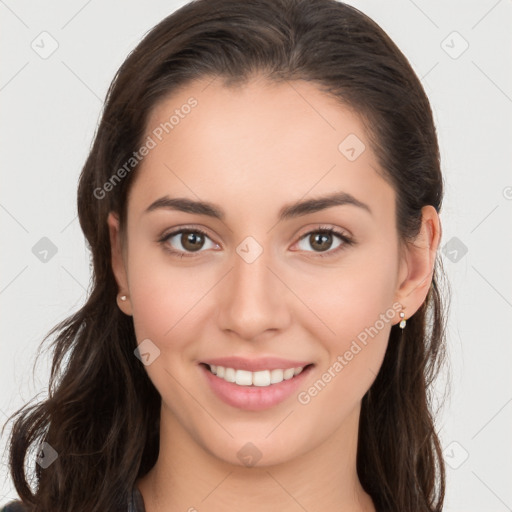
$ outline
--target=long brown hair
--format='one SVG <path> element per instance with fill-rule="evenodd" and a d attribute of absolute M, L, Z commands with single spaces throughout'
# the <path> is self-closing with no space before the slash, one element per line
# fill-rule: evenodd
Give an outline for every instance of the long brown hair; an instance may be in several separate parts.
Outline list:
<path fill-rule="evenodd" d="M 431 108 L 421 84 L 404 55 L 376 23 L 355 8 L 333 0 L 195 0 L 171 14 L 149 32 L 121 66 L 108 91 L 101 121 L 80 177 L 78 192 L 79 220 L 91 252 L 93 269 L 90 293 L 85 306 L 50 331 L 44 341 L 55 335 L 48 398 L 39 404 L 27 405 L 15 412 L 9 447 L 10 472 L 19 497 L 36 512 L 102 511 L 124 510 L 134 482 L 148 472 L 156 462 L 159 448 L 160 396 L 133 352 L 137 345 L 132 318 L 122 314 L 115 301 L 119 289 L 113 276 L 107 214 L 116 211 L 125 227 L 127 196 L 137 165 L 106 193 L 98 192 L 140 147 L 150 111 L 166 96 L 195 79 L 213 76 L 224 80 L 225 84 L 242 84 L 257 72 L 274 81 L 305 79 L 354 109 L 365 122 L 382 170 L 396 191 L 397 227 L 401 241 L 412 241 L 420 230 L 422 206 L 433 205 L 440 212 L 443 190 L 438 144 Z M 402 332 L 397 326 L 392 326 L 388 348 L 379 374 L 362 401 L 356 469 L 363 487 L 371 495 L 378 512 L 441 512 L 445 489 L 445 468 L 434 422 L 432 384 L 444 360 L 444 310 L 439 278 L 443 271 L 437 258 L 427 299 Z M 32 490 L 24 465 L 31 448 L 45 441 L 59 454 L 46 470 L 38 463 L 32 466 L 37 485 Z"/>

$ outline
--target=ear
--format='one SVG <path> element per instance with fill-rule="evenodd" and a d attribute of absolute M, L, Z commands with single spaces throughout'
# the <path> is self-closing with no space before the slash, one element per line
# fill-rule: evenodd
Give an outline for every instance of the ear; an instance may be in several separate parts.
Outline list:
<path fill-rule="evenodd" d="M 431 283 L 436 256 L 442 232 L 440 220 L 436 209 L 430 205 L 422 207 L 422 225 L 417 237 L 413 242 L 408 242 L 403 251 L 399 275 L 399 286 L 396 292 L 396 299 L 403 307 L 406 319 L 411 317 L 421 306 L 426 299 Z"/>
<path fill-rule="evenodd" d="M 111 252 L 111 259 L 112 269 L 118 285 L 119 287 L 119 293 L 117 299 L 117 303 L 120 309 L 127 315 L 132 315 L 131 301 L 130 298 L 126 267 L 123 254 L 123 242 L 120 231 L 119 216 L 114 212 L 110 212 L 108 216 L 107 222 L 109 229 Z M 125 295 L 127 300 L 122 301 L 119 297 Z"/>

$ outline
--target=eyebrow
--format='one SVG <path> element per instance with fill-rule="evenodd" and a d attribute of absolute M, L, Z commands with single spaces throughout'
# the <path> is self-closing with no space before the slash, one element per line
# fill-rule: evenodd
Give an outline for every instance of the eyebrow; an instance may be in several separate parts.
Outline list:
<path fill-rule="evenodd" d="M 366 204 L 360 201 L 350 194 L 345 192 L 337 192 L 332 194 L 293 203 L 285 206 L 280 209 L 278 216 L 279 221 L 285 220 L 317 212 L 334 206 L 349 205 L 355 206 L 364 210 L 373 215 L 370 207 Z M 178 210 L 183 212 L 204 215 L 221 220 L 225 219 L 225 212 L 218 206 L 209 202 L 192 200 L 187 198 L 172 198 L 168 196 L 163 196 L 155 201 L 146 209 L 144 213 L 148 213 L 160 209 Z"/>

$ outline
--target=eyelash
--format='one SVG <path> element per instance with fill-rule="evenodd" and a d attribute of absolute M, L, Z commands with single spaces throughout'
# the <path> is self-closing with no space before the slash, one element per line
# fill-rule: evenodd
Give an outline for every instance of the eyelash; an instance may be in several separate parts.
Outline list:
<path fill-rule="evenodd" d="M 301 240 L 312 234 L 328 234 L 335 235 L 340 238 L 343 243 L 333 250 L 323 251 L 324 252 L 306 251 L 307 252 L 313 252 L 314 257 L 330 257 L 336 255 L 341 251 L 355 244 L 355 241 L 342 232 L 330 227 L 320 226 L 319 227 L 304 234 L 298 239 Z M 179 229 L 163 235 L 159 238 L 158 242 L 163 245 L 164 249 L 165 250 L 173 255 L 181 258 L 186 257 L 193 257 L 197 254 L 205 251 L 189 252 L 178 251 L 171 248 L 166 242 L 175 235 L 180 234 L 184 232 L 199 233 L 206 237 L 210 238 L 206 231 L 196 227 L 192 228 L 183 227 Z"/>

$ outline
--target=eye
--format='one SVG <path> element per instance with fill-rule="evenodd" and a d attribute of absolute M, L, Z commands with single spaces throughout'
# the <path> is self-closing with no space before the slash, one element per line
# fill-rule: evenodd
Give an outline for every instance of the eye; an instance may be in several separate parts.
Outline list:
<path fill-rule="evenodd" d="M 170 252 L 181 257 L 193 256 L 195 253 L 202 252 L 201 249 L 206 249 L 218 247 L 209 237 L 205 231 L 197 228 L 191 228 L 185 229 L 183 228 L 166 234 L 158 241 L 163 244 L 165 249 Z M 205 243 L 209 241 L 210 245 Z"/>
<path fill-rule="evenodd" d="M 330 256 L 339 252 L 349 246 L 354 244 L 354 242 L 348 235 L 333 228 L 325 227 L 321 227 L 313 231 L 307 233 L 301 237 L 298 243 L 300 250 L 304 250 L 307 252 L 312 252 L 319 253 L 315 256 Z M 313 248 L 313 251 L 308 250 L 307 245 Z"/>
<path fill-rule="evenodd" d="M 165 250 L 178 257 L 192 257 L 197 253 L 203 252 L 202 249 L 206 249 L 219 248 L 219 245 L 212 241 L 206 232 L 198 228 L 180 228 L 162 236 L 158 241 L 163 245 Z M 355 243 L 347 234 L 330 227 L 324 227 L 322 226 L 301 236 L 298 242 L 299 250 L 316 253 L 315 256 L 323 257 L 337 254 L 338 252 Z M 312 251 L 307 248 L 307 244 L 314 249 Z"/>

